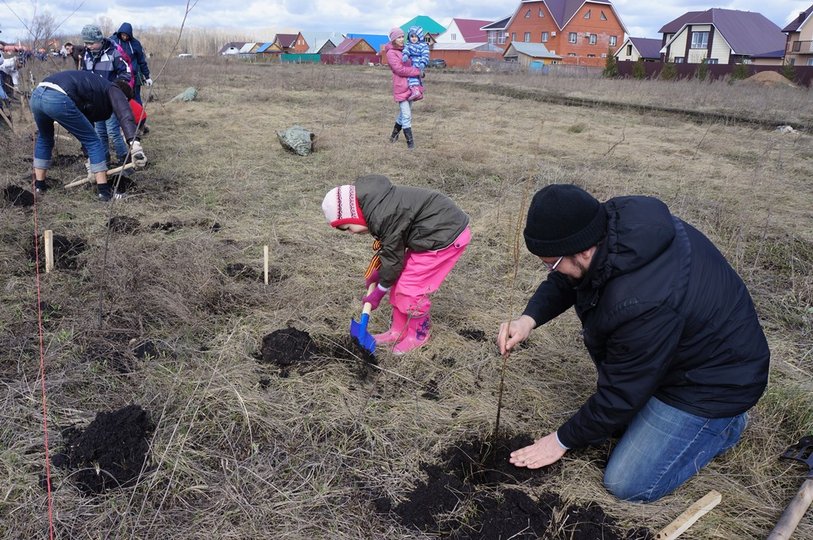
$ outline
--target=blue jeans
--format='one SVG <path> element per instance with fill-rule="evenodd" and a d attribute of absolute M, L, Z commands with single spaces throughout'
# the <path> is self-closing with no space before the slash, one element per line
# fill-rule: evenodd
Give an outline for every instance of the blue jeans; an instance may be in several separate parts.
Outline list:
<path fill-rule="evenodd" d="M 123 137 L 118 119 L 115 114 L 112 114 L 106 121 L 96 122 L 95 126 L 96 132 L 105 150 L 105 154 L 109 157 L 108 140 L 108 135 L 112 140 L 113 146 L 119 161 L 124 160 L 128 152 L 128 148 Z"/>
<path fill-rule="evenodd" d="M 604 486 L 619 499 L 636 502 L 652 502 L 673 491 L 696 473 L 716 456 L 731 448 L 737 443 L 748 420 L 747 412 L 731 418 L 710 419 L 697 416 L 668 405 L 653 397 L 635 417 L 611 454 L 604 476 Z"/>
<path fill-rule="evenodd" d="M 101 172 L 107 170 L 107 166 L 104 149 L 91 123 L 79 110 L 71 99 L 66 95 L 54 89 L 42 87 L 37 87 L 31 95 L 30 106 L 38 131 L 35 147 L 33 166 L 39 169 L 49 169 L 51 164 L 52 152 L 54 145 L 54 120 L 77 138 L 87 151 L 90 159 L 92 172 Z"/>
<path fill-rule="evenodd" d="M 412 102 L 404 100 L 406 101 L 399 102 L 399 114 L 396 120 L 396 122 L 404 128 L 411 128 L 412 112 Z"/>

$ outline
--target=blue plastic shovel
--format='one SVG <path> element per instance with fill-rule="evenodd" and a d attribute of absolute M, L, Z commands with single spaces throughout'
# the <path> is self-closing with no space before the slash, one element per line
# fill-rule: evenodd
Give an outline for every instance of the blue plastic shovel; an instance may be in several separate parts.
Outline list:
<path fill-rule="evenodd" d="M 373 335 L 368 332 L 367 328 L 372 307 L 370 303 L 366 302 L 363 306 L 362 314 L 358 322 L 351 318 L 350 332 L 351 337 L 356 339 L 361 347 L 361 348 L 374 355 L 376 343 Z M 371 294 L 377 285 L 376 283 L 372 283 L 367 290 L 367 295 Z"/>

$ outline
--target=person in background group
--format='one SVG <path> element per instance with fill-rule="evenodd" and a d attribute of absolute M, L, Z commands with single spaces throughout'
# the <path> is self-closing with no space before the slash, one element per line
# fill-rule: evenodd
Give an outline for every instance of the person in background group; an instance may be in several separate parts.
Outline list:
<path fill-rule="evenodd" d="M 71 67 L 74 69 L 81 69 L 81 67 L 85 51 L 85 46 L 78 44 L 73 44 L 70 42 L 65 43 L 65 48 L 68 56 L 71 60 Z"/>
<path fill-rule="evenodd" d="M 408 29 L 406 40 L 404 44 L 403 61 L 410 60 L 413 66 L 421 70 L 421 77 L 408 77 L 407 81 L 410 91 L 409 101 L 415 101 L 423 99 L 424 90 L 422 82 L 423 73 L 429 62 L 430 57 L 428 44 L 425 42 L 423 30 L 420 26 L 413 26 Z"/>
<path fill-rule="evenodd" d="M 559 429 L 512 453 L 509 461 L 519 467 L 538 468 L 559 460 L 569 449 L 591 445 L 621 434 L 607 461 L 603 485 L 620 500 L 652 502 L 676 489 L 718 455 L 736 445 L 748 420 L 747 411 L 756 404 L 767 385 L 770 351 L 749 292 L 739 276 L 708 238 L 689 224 L 675 216 L 661 200 L 643 196 L 616 197 L 602 203 L 576 185 L 547 185 L 532 198 L 524 232 L 527 249 L 541 260 L 548 272 L 519 319 L 501 325 L 498 336 L 499 349 L 504 355 L 530 336 L 531 331 L 573 307 L 581 322 L 583 341 L 598 371 L 595 393 Z"/>
<path fill-rule="evenodd" d="M 448 197 L 434 190 L 393 185 L 387 177 L 380 175 L 367 175 L 358 178 L 353 185 L 343 185 L 331 189 L 323 199 L 322 207 L 327 221 L 334 228 L 354 234 L 371 234 L 376 240 L 374 247 L 376 253 L 368 270 L 365 284 L 368 290 L 375 284 L 371 292 L 362 298 L 362 304 L 369 302 L 373 310 L 377 309 L 384 296 L 389 292 L 392 309 L 392 322 L 389 331 L 374 336 L 376 344 L 393 344 L 392 352 L 397 355 L 404 354 L 425 344 L 430 336 L 430 295 L 437 290 L 468 246 L 471 236 L 468 216 Z"/>
<path fill-rule="evenodd" d="M 21 61 L 18 57 L 4 58 L 0 54 L 0 84 L 4 85 L 5 94 L 19 91 L 19 67 L 21 67 Z"/>
<path fill-rule="evenodd" d="M 384 48 L 388 64 L 392 72 L 393 92 L 394 100 L 399 104 L 399 112 L 390 139 L 391 144 L 396 142 L 399 137 L 399 133 L 403 130 L 408 149 L 414 149 L 414 140 L 412 130 L 412 102 L 408 100 L 412 94 L 407 81 L 407 77 L 417 77 L 421 76 L 421 70 L 413 66 L 410 60 L 403 60 L 403 53 L 405 34 L 400 28 L 396 27 L 390 31 L 389 36 L 390 41 Z"/>
<path fill-rule="evenodd" d="M 141 94 L 141 85 L 152 86 L 152 81 L 146 57 L 141 42 L 133 36 L 132 24 L 125 22 L 120 27 L 117 32 L 110 37 L 111 41 L 118 44 L 130 58 L 134 80 L 134 98 L 138 103 L 143 105 Z"/>
<path fill-rule="evenodd" d="M 86 48 L 82 63 L 81 69 L 93 72 L 109 82 L 122 81 L 133 87 L 132 74 L 128 61 L 122 54 L 118 45 L 105 38 L 100 28 L 96 25 L 86 25 L 81 32 Z M 108 137 L 112 140 L 118 163 L 124 163 L 128 152 L 128 148 L 122 137 L 121 130 L 117 117 L 111 114 L 108 119 L 96 122 L 96 131 L 109 157 Z"/>
<path fill-rule="evenodd" d="M 47 190 L 46 176 L 51 164 L 51 159 L 54 142 L 54 122 L 58 123 L 78 139 L 89 155 L 90 172 L 95 175 L 99 200 L 108 202 L 114 196 L 107 181 L 107 161 L 104 148 L 92 124 L 115 115 L 118 119 L 127 139 L 131 143 L 133 164 L 140 167 L 147 163 L 141 144 L 136 139 L 136 126 L 128 101 L 133 94 L 129 84 L 120 79 L 112 83 L 88 71 L 65 70 L 46 77 L 32 93 L 30 107 L 38 129 L 34 155 L 35 192 L 40 195 Z"/>

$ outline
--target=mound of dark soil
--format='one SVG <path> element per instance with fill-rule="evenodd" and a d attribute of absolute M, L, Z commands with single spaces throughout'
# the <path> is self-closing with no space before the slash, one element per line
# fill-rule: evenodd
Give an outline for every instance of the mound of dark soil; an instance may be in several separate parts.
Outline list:
<path fill-rule="evenodd" d="M 78 257 L 87 247 L 84 239 L 78 237 L 70 239 L 64 236 L 55 234 L 53 236 L 54 262 L 55 268 L 62 269 L 77 269 L 79 265 Z M 40 238 L 39 247 L 39 267 L 44 270 L 45 262 L 45 248 L 43 243 Z M 36 261 L 36 247 L 32 240 L 32 245 L 27 256 L 31 262 Z"/>
<path fill-rule="evenodd" d="M 122 193 L 133 192 L 137 190 L 137 184 L 135 180 L 125 174 L 124 174 L 119 178 L 118 174 L 113 174 L 108 180 L 111 186 L 115 188 L 117 192 Z"/>
<path fill-rule="evenodd" d="M 107 224 L 108 228 L 115 232 L 126 234 L 133 234 L 137 232 L 140 226 L 139 220 L 135 218 L 127 216 L 114 216 L 109 219 Z"/>
<path fill-rule="evenodd" d="M 13 206 L 22 207 L 31 207 L 34 203 L 34 195 L 29 191 L 13 185 L 9 185 L 3 189 L 3 196 L 4 200 Z"/>
<path fill-rule="evenodd" d="M 150 225 L 150 229 L 155 230 L 160 230 L 166 232 L 172 232 L 183 227 L 183 224 L 180 222 L 168 221 L 166 222 L 156 222 Z"/>
<path fill-rule="evenodd" d="M 388 498 L 381 498 L 374 503 L 378 512 L 393 512 L 401 524 L 454 539 L 533 538 L 564 538 L 577 540 L 618 539 L 643 540 L 653 537 L 647 529 L 623 532 L 619 530 L 614 520 L 597 505 L 564 507 L 558 495 L 550 492 L 542 492 L 536 501 L 524 492 L 514 489 L 501 489 L 507 484 L 540 485 L 548 476 L 558 473 L 558 464 L 535 470 L 514 467 L 508 461 L 509 452 L 534 442 L 528 435 L 519 435 L 510 439 L 500 438 L 496 442 L 471 440 L 456 444 L 441 454 L 441 465 L 422 464 L 421 469 L 427 474 L 427 480 L 418 483 L 405 500 L 393 508 Z"/>
<path fill-rule="evenodd" d="M 72 470 L 70 477 L 81 491 L 87 494 L 98 494 L 107 490 L 134 484 L 142 473 L 148 460 L 149 438 L 155 427 L 150 419 L 149 414 L 138 405 L 129 405 L 121 409 L 109 413 L 99 412 L 94 420 L 84 431 L 73 428 L 65 429 L 62 434 L 65 444 L 64 452 L 53 456 L 52 461 L 55 466 Z"/>
<path fill-rule="evenodd" d="M 263 337 L 261 351 L 262 362 L 276 364 L 282 367 L 287 367 L 299 362 L 310 362 L 316 349 L 315 344 L 308 333 L 294 328 L 288 328 L 275 331 Z"/>

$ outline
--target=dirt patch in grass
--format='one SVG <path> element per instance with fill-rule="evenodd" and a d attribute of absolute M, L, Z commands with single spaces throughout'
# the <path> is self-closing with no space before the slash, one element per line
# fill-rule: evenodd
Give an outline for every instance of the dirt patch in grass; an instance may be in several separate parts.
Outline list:
<path fill-rule="evenodd" d="M 3 198 L 5 201 L 13 206 L 20 207 L 31 207 L 34 203 L 34 195 L 29 191 L 13 185 L 3 188 Z"/>
<path fill-rule="evenodd" d="M 298 373 L 307 373 L 322 362 L 338 361 L 350 365 L 360 379 L 364 380 L 369 376 L 371 365 L 377 364 L 375 356 L 361 347 L 357 341 L 348 335 L 336 339 L 324 338 L 325 344 L 319 345 L 311 337 L 309 333 L 293 328 L 288 328 L 272 332 L 263 337 L 262 344 L 258 358 L 262 363 L 280 366 L 280 376 L 287 377 L 292 369 L 296 369 Z"/>
<path fill-rule="evenodd" d="M 543 490 L 535 499 L 520 489 L 504 488 L 508 485 L 539 486 L 552 476 L 560 473 L 559 464 L 536 470 L 515 467 L 508 462 L 510 452 L 534 442 L 530 436 L 518 435 L 513 437 L 485 441 L 474 439 L 455 444 L 442 453 L 440 464 L 421 463 L 421 469 L 426 475 L 426 479 L 418 482 L 403 502 L 395 506 L 386 498 L 377 499 L 374 504 L 379 512 L 390 513 L 403 525 L 454 539 L 530 538 L 607 539 L 645 539 L 653 537 L 647 529 L 624 531 L 596 504 L 566 506 L 558 494 Z"/>
<path fill-rule="evenodd" d="M 62 432 L 64 443 L 64 451 L 53 456 L 52 464 L 71 471 L 70 479 L 80 491 L 88 495 L 101 493 L 111 489 L 133 485 L 143 473 L 148 461 L 149 438 L 155 427 L 148 413 L 138 405 L 130 405 L 112 412 L 99 412 L 86 429 L 68 428 Z"/>
<path fill-rule="evenodd" d="M 65 269 L 76 270 L 80 266 L 79 256 L 86 250 L 87 245 L 84 239 L 77 237 L 71 238 L 61 235 L 53 235 L 54 264 L 56 269 Z M 28 259 L 33 262 L 37 260 L 37 251 L 39 255 L 39 267 L 44 270 L 45 260 L 45 249 L 44 244 L 41 239 L 38 243 L 38 252 L 37 246 L 33 241 L 28 254 Z"/>

